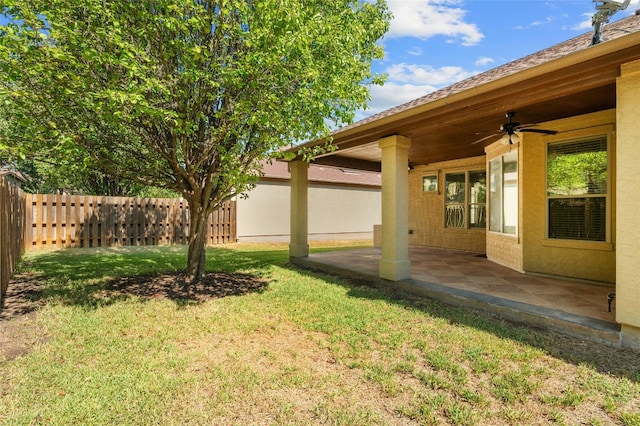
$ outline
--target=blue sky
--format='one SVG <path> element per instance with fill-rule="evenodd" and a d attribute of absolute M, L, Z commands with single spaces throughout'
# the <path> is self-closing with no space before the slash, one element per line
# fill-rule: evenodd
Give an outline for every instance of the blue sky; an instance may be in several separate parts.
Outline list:
<path fill-rule="evenodd" d="M 373 72 L 388 74 L 388 78 L 384 87 L 372 86 L 370 108 L 357 114 L 357 120 L 411 100 L 479 73 L 538 51 L 592 30 L 591 18 L 596 10 L 596 3 L 588 0 L 386 0 L 394 16 L 389 32 L 382 41 L 385 48 L 385 59 L 373 63 Z M 612 22 L 634 13 L 640 5 L 636 4 L 613 15 Z"/>

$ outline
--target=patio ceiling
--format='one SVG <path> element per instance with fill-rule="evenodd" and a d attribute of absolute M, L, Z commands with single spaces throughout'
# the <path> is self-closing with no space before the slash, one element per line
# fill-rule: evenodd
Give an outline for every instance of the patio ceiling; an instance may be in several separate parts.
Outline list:
<path fill-rule="evenodd" d="M 376 142 L 385 136 L 402 135 L 410 138 L 409 163 L 414 166 L 474 156 L 484 155 L 484 147 L 498 139 L 501 135 L 473 144 L 478 140 L 496 133 L 501 125 L 507 121 L 505 114 L 511 110 L 517 113 L 514 120 L 523 124 L 540 123 L 616 107 L 616 81 L 622 64 L 640 59 L 640 16 L 626 18 L 625 35 L 588 48 L 590 34 L 585 35 L 525 58 L 502 66 L 419 99 L 369 118 L 334 132 L 333 142 L 339 148 L 330 154 L 315 158 L 313 163 L 356 169 L 380 171 L 381 153 Z M 322 142 L 317 140 L 309 145 Z"/>

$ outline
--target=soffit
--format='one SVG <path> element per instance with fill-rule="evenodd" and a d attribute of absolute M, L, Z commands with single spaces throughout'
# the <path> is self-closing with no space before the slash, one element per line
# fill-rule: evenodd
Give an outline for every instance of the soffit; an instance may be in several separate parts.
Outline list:
<path fill-rule="evenodd" d="M 614 108 L 616 104 L 616 82 L 621 64 L 640 59 L 640 31 L 569 54 L 561 55 L 547 62 L 539 62 L 554 54 L 553 48 L 514 62 L 522 70 L 509 74 L 508 64 L 487 73 L 505 73 L 491 80 L 492 75 L 477 78 L 490 78 L 488 82 L 474 85 L 474 81 L 461 82 L 462 89 L 456 92 L 430 95 L 386 112 L 339 130 L 332 135 L 338 150 L 315 159 L 315 163 L 380 171 L 380 152 L 376 142 L 384 137 L 397 134 L 410 137 L 409 164 L 416 165 L 482 155 L 486 146 L 498 139 L 501 135 L 473 144 L 480 139 L 498 132 L 500 125 L 506 122 L 506 112 L 516 111 L 515 121 L 523 124 L 538 123 Z M 588 42 L 586 35 L 566 42 L 569 48 L 581 42 Z M 631 28 L 640 29 L 640 17 L 630 17 Z M 526 66 L 533 61 L 538 61 L 538 65 Z"/>

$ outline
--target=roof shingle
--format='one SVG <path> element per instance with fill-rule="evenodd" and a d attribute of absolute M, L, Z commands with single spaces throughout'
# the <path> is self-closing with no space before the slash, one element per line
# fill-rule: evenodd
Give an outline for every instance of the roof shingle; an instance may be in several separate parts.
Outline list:
<path fill-rule="evenodd" d="M 474 88 L 503 78 L 576 52 L 590 48 L 592 33 L 586 33 L 566 41 L 481 73 L 403 104 L 396 106 L 334 131 L 334 135 L 411 109 Z M 637 11 L 636 14 L 604 26 L 603 33 L 606 40 L 611 40 L 640 30 L 640 16 Z"/>

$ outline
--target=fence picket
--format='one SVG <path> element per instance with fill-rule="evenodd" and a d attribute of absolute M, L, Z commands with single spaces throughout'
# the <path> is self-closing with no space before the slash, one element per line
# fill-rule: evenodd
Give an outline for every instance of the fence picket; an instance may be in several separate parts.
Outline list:
<path fill-rule="evenodd" d="M 61 247 L 101 247 L 182 244 L 188 244 L 189 227 L 188 206 L 182 199 L 135 198 L 74 195 L 59 195 L 25 194 L 26 226 L 24 245 L 26 249 Z M 207 227 L 207 244 L 212 245 L 236 241 L 235 208 L 235 201 L 228 201 L 210 215 Z"/>
<path fill-rule="evenodd" d="M 24 251 L 24 246 L 29 243 L 25 239 L 25 228 L 30 221 L 25 208 L 30 200 L 21 189 L 14 185 L 4 176 L 0 176 L 0 305 L 2 302 L 7 290 L 12 273 L 16 264 Z"/>
<path fill-rule="evenodd" d="M 182 199 L 140 199 L 120 197 L 104 197 L 100 196 L 27 194 L 0 175 L 0 298 L 4 297 L 14 266 L 25 250 L 60 247 L 87 247 L 141 245 L 188 244 L 189 227 L 188 206 Z M 236 201 L 228 201 L 210 215 L 207 227 L 209 235 L 207 239 L 208 244 L 219 244 L 236 241 Z"/>

